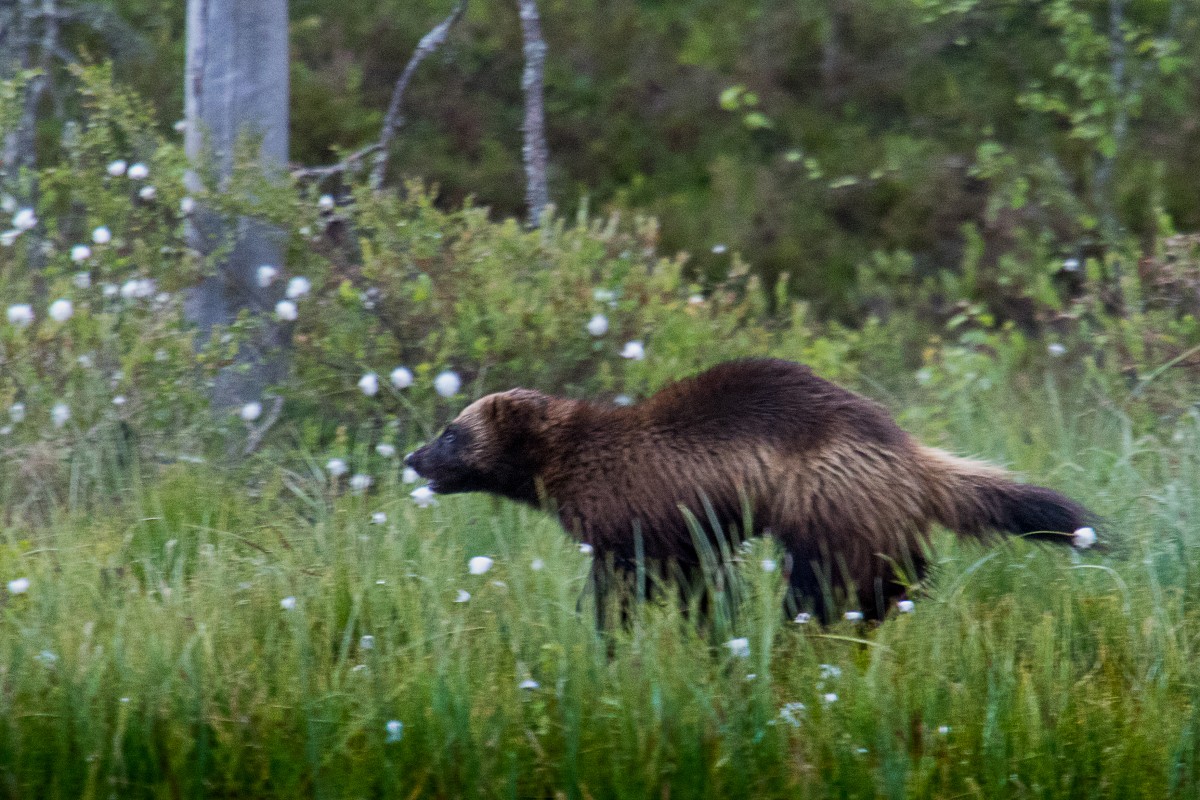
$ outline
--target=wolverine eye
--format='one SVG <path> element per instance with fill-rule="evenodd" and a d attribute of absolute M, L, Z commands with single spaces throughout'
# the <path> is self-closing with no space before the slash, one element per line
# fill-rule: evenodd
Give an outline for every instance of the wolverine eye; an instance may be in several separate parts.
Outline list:
<path fill-rule="evenodd" d="M 452 429 L 448 429 L 444 431 L 441 437 L 444 443 L 449 444 L 453 444 L 457 437 L 456 431 Z"/>

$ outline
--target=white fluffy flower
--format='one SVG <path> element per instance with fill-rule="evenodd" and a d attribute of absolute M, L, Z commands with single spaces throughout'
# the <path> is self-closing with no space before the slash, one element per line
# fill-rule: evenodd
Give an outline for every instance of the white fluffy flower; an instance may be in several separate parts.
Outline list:
<path fill-rule="evenodd" d="M 157 189 L 152 185 L 146 185 L 139 192 L 139 198 L 144 201 L 151 201 L 155 199 L 157 195 Z"/>
<path fill-rule="evenodd" d="M 806 709 L 805 704 L 798 702 L 790 702 L 783 705 L 780 710 L 779 718 L 792 727 L 800 727 L 802 720 L 802 716 Z"/>
<path fill-rule="evenodd" d="M 386 743 L 394 743 L 401 740 L 403 733 L 403 723 L 398 720 L 391 720 L 386 723 L 385 727 L 387 735 L 386 738 Z"/>
<path fill-rule="evenodd" d="M 150 279 L 130 279 L 120 286 L 120 296 L 127 300 L 147 298 L 154 294 L 155 286 L 155 282 Z"/>
<path fill-rule="evenodd" d="M 248 423 L 255 421 L 261 416 L 263 408 L 260 402 L 255 401 L 247 403 L 241 407 L 239 414 L 242 420 Z"/>
<path fill-rule="evenodd" d="M 863 615 L 861 611 L 847 611 L 844 615 L 844 620 L 855 622 L 863 620 Z"/>
<path fill-rule="evenodd" d="M 0 246 L 6 247 L 10 247 L 14 244 L 21 233 L 21 231 L 14 229 L 0 232 Z"/>
<path fill-rule="evenodd" d="M 455 372 L 447 370 L 441 373 L 435 378 L 434 385 L 435 389 L 439 395 L 445 398 L 450 398 L 457 394 L 461 387 L 461 380 Z"/>
<path fill-rule="evenodd" d="M 30 581 L 28 578 L 22 577 L 9 581 L 7 584 L 7 589 L 9 593 L 14 595 L 26 593 L 30 587 Z"/>
<path fill-rule="evenodd" d="M 375 643 L 375 637 L 371 635 L 362 635 L 359 644 L 361 649 L 367 650 L 374 649 Z"/>
<path fill-rule="evenodd" d="M 941 735 L 947 735 L 951 732 L 951 727 L 947 725 L 941 725 L 937 727 L 937 732 Z"/>
<path fill-rule="evenodd" d="M 95 228 L 92 234 L 92 239 L 95 244 L 103 245 L 108 243 L 111 241 L 112 237 L 111 231 L 105 226 L 100 226 Z"/>
<path fill-rule="evenodd" d="M 127 162 L 123 160 L 116 160 L 107 165 L 107 171 L 110 176 L 115 177 L 119 177 L 125 174 L 127 170 Z"/>
<path fill-rule="evenodd" d="M 540 571 L 545 568 L 545 563 L 543 559 L 539 558 L 534 558 L 530 565 L 530 569 L 534 571 Z"/>
<path fill-rule="evenodd" d="M 73 283 L 76 288 L 83 290 L 90 288 L 92 284 L 91 274 L 87 272 L 78 272 L 73 278 Z"/>
<path fill-rule="evenodd" d="M 394 456 L 396 451 L 395 447 L 393 445 L 386 443 L 381 443 L 376 446 L 376 453 L 386 458 L 390 458 Z"/>
<path fill-rule="evenodd" d="M 55 428 L 62 428 L 71 417 L 71 410 L 66 404 L 61 402 L 54 405 L 51 410 L 51 419 Z"/>
<path fill-rule="evenodd" d="M 640 341 L 634 340 L 626 343 L 620 355 L 624 358 L 634 360 L 642 360 L 645 356 L 644 344 Z"/>
<path fill-rule="evenodd" d="M 763 571 L 768 573 L 776 571 L 777 567 L 777 562 L 773 559 L 763 559 L 760 564 Z"/>
<path fill-rule="evenodd" d="M 1054 357 L 1061 357 L 1067 352 L 1067 348 L 1063 344 L 1056 342 L 1047 345 L 1047 352 Z"/>
<path fill-rule="evenodd" d="M 25 327 L 31 324 L 34 320 L 34 313 L 31 305 L 27 304 L 15 304 L 8 307 L 6 316 L 9 323 L 17 327 Z"/>
<path fill-rule="evenodd" d="M 459 589 L 456 595 L 455 603 L 464 603 L 468 602 L 471 598 L 470 593 L 465 590 Z"/>
<path fill-rule="evenodd" d="M 422 508 L 426 508 L 437 503 L 435 493 L 427 486 L 422 486 L 413 490 L 410 495 L 418 507 Z"/>
<path fill-rule="evenodd" d="M 371 516 L 371 524 L 380 525 L 386 524 L 387 520 L 387 515 L 383 512 L 374 512 Z"/>
<path fill-rule="evenodd" d="M 379 385 L 378 376 L 374 373 L 367 373 L 360 378 L 357 384 L 363 394 L 369 397 L 376 395 L 379 389 Z"/>
<path fill-rule="evenodd" d="M 412 385 L 414 381 L 413 373 L 407 367 L 399 366 L 392 370 L 389 377 L 392 385 L 398 389 L 405 389 Z"/>
<path fill-rule="evenodd" d="M 78 244 L 71 249 L 70 256 L 71 260 L 76 263 L 80 263 L 89 259 L 92 255 L 92 251 L 90 247 L 84 244 Z"/>
<path fill-rule="evenodd" d="M 1076 548 L 1083 549 L 1087 549 L 1093 546 L 1097 541 L 1097 537 L 1096 533 L 1092 527 L 1081 527 L 1074 532 L 1072 538 L 1072 543 Z"/>
<path fill-rule="evenodd" d="M 102 293 L 104 297 L 109 298 L 116 297 L 119 293 L 119 288 L 117 285 L 110 283 L 104 283 L 102 286 Z"/>
<path fill-rule="evenodd" d="M 720 255 L 727 252 L 727 245 L 720 243 L 712 245 L 711 252 L 714 254 Z"/>
<path fill-rule="evenodd" d="M 278 320 L 292 322 L 298 318 L 298 307 L 294 301 L 285 299 L 277 302 L 275 306 L 275 314 Z"/>
<path fill-rule="evenodd" d="M 318 201 L 318 208 L 322 211 L 328 212 L 333 210 L 335 206 L 335 201 L 332 195 L 328 194 L 323 194 Z"/>
<path fill-rule="evenodd" d="M 186 132 L 187 128 L 187 123 L 185 119 L 181 119 L 176 121 L 173 125 L 174 131 L 178 133 L 182 133 Z"/>
<path fill-rule="evenodd" d="M 477 556 L 470 559 L 468 563 L 469 573 L 473 575 L 481 575 L 487 573 L 492 567 L 495 561 L 491 558 L 486 556 Z"/>
<path fill-rule="evenodd" d="M 592 555 L 594 552 L 594 548 L 591 544 L 587 543 L 581 543 L 578 548 L 580 552 L 585 555 Z"/>
<path fill-rule="evenodd" d="M 748 658 L 750 655 L 750 645 L 748 639 L 744 637 L 732 639 L 726 642 L 724 646 L 728 649 L 733 656 L 741 658 Z"/>
<path fill-rule="evenodd" d="M 112 404 L 118 407 L 124 406 L 127 402 L 127 398 L 123 395 L 118 395 L 113 397 Z"/>
<path fill-rule="evenodd" d="M 1071 257 L 1064 259 L 1062 266 L 1064 271 L 1073 272 L 1080 270 L 1080 262 L 1078 258 Z"/>
<path fill-rule="evenodd" d="M 12 224 L 15 229 L 22 231 L 27 231 L 35 227 L 38 220 L 32 208 L 24 208 L 17 211 L 12 220 Z"/>
<path fill-rule="evenodd" d="M 349 470 L 344 460 L 337 458 L 333 458 L 328 461 L 326 465 L 326 469 L 332 477 L 339 477 L 345 474 Z"/>
<path fill-rule="evenodd" d="M 296 607 L 297 599 L 293 596 L 288 596 L 280 599 L 280 607 L 284 610 L 291 611 Z"/>
<path fill-rule="evenodd" d="M 70 300 L 64 299 L 60 299 L 53 302 L 48 309 L 49 316 L 55 321 L 61 323 L 68 321 L 73 316 L 73 305 Z"/>
<path fill-rule="evenodd" d="M 289 282 L 286 291 L 286 297 L 293 300 L 305 296 L 311 289 L 311 282 L 306 278 L 302 276 L 295 276 Z"/>
<path fill-rule="evenodd" d="M 609 326 L 607 318 L 602 314 L 597 313 L 588 322 L 586 328 L 589 334 L 595 337 L 600 337 L 607 333 Z"/>
<path fill-rule="evenodd" d="M 9 412 L 10 419 L 15 423 L 20 423 L 25 419 L 26 413 L 26 407 L 24 403 L 15 403 L 10 407 Z"/>
<path fill-rule="evenodd" d="M 897 602 L 897 610 L 901 613 L 912 613 L 915 607 L 913 601 L 905 599 Z"/>
<path fill-rule="evenodd" d="M 518 688 L 525 690 L 535 690 L 540 688 L 540 684 L 535 680 L 531 679 L 527 679 L 519 682 Z"/>
<path fill-rule="evenodd" d="M 271 284 L 279 274 L 279 269 L 273 266 L 264 264 L 259 266 L 256 271 L 256 281 L 259 287 L 265 288 Z"/>
<path fill-rule="evenodd" d="M 373 479 L 370 475 L 363 473 L 359 473 L 352 476 L 349 482 L 350 488 L 356 492 L 363 492 L 370 488 L 373 483 Z"/>
<path fill-rule="evenodd" d="M 629 406 L 633 404 L 633 398 L 626 394 L 622 394 L 614 397 L 614 404 L 618 406 Z"/>
<path fill-rule="evenodd" d="M 128 172 L 128 178 L 135 180 L 145 180 L 149 175 L 148 167 L 144 163 L 138 162 L 129 167 Z"/>
<path fill-rule="evenodd" d="M 180 213 L 185 216 L 190 215 L 195 211 L 196 205 L 196 201 L 191 196 L 184 196 L 180 202 Z"/>
<path fill-rule="evenodd" d="M 402 482 L 406 484 L 412 484 L 417 482 L 420 478 L 420 477 L 416 470 L 410 467 L 405 467 L 402 473 Z"/>
<path fill-rule="evenodd" d="M 822 695 L 823 702 L 827 704 L 831 704 L 835 702 L 839 699 L 837 693 L 830 692 Z"/>

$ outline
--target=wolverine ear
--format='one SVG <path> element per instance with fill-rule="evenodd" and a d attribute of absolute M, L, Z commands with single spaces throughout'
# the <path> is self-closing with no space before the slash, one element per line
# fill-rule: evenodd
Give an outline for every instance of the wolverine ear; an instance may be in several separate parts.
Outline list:
<path fill-rule="evenodd" d="M 529 431 L 540 429 L 546 420 L 550 398 L 534 390 L 518 388 L 497 394 L 490 405 L 489 414 L 492 422 L 501 423 L 506 426 L 518 426 Z"/>

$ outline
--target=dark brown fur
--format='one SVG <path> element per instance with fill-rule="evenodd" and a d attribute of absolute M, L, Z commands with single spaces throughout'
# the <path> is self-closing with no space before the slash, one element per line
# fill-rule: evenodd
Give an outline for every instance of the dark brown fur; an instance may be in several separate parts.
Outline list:
<path fill-rule="evenodd" d="M 787 551 L 794 594 L 824 611 L 828 592 L 854 587 L 849 599 L 870 615 L 882 614 L 888 601 L 902 592 L 895 570 L 906 566 L 921 574 L 923 540 L 933 522 L 970 536 L 994 530 L 1023 534 L 1044 534 L 1064 542 L 1091 517 L 1081 505 L 1049 489 L 1016 483 L 1001 469 L 921 445 L 898 427 L 882 406 L 816 376 L 805 366 L 780 360 L 747 360 L 726 363 L 671 385 L 638 406 L 618 407 L 552 397 L 522 388 L 485 397 L 466 408 L 439 439 L 410 456 L 409 462 L 438 492 L 487 491 L 533 505 L 552 504 L 566 529 L 595 548 L 598 564 L 610 556 L 619 567 L 633 564 L 638 529 L 646 558 L 697 566 L 697 546 L 684 507 L 708 530 L 714 517 L 724 535 L 740 539 L 747 514 L 755 533 L 772 533 Z"/>

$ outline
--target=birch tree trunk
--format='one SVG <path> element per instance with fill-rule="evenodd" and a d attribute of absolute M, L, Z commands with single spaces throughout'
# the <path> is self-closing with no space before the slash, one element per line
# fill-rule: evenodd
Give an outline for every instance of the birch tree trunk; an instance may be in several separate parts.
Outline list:
<path fill-rule="evenodd" d="M 233 166 L 235 144 L 244 136 L 261 144 L 260 157 L 264 170 L 285 179 L 288 149 L 288 21 L 286 0 L 188 0 L 185 90 L 186 152 L 194 163 L 212 164 L 219 181 L 226 182 Z M 232 324 L 241 310 L 269 316 L 281 290 L 276 286 L 258 287 L 255 271 L 262 264 L 283 268 L 284 234 L 258 220 L 242 217 L 232 224 L 201 208 L 194 214 L 191 232 L 192 245 L 205 254 L 232 243 L 218 270 L 190 292 L 184 310 L 206 340 L 214 326 Z M 241 348 L 235 366 L 224 369 L 218 377 L 212 397 L 214 409 L 220 411 L 260 399 L 265 388 L 286 378 L 289 328 L 272 320 Z M 200 178 L 192 172 L 188 184 L 198 187 Z"/>

